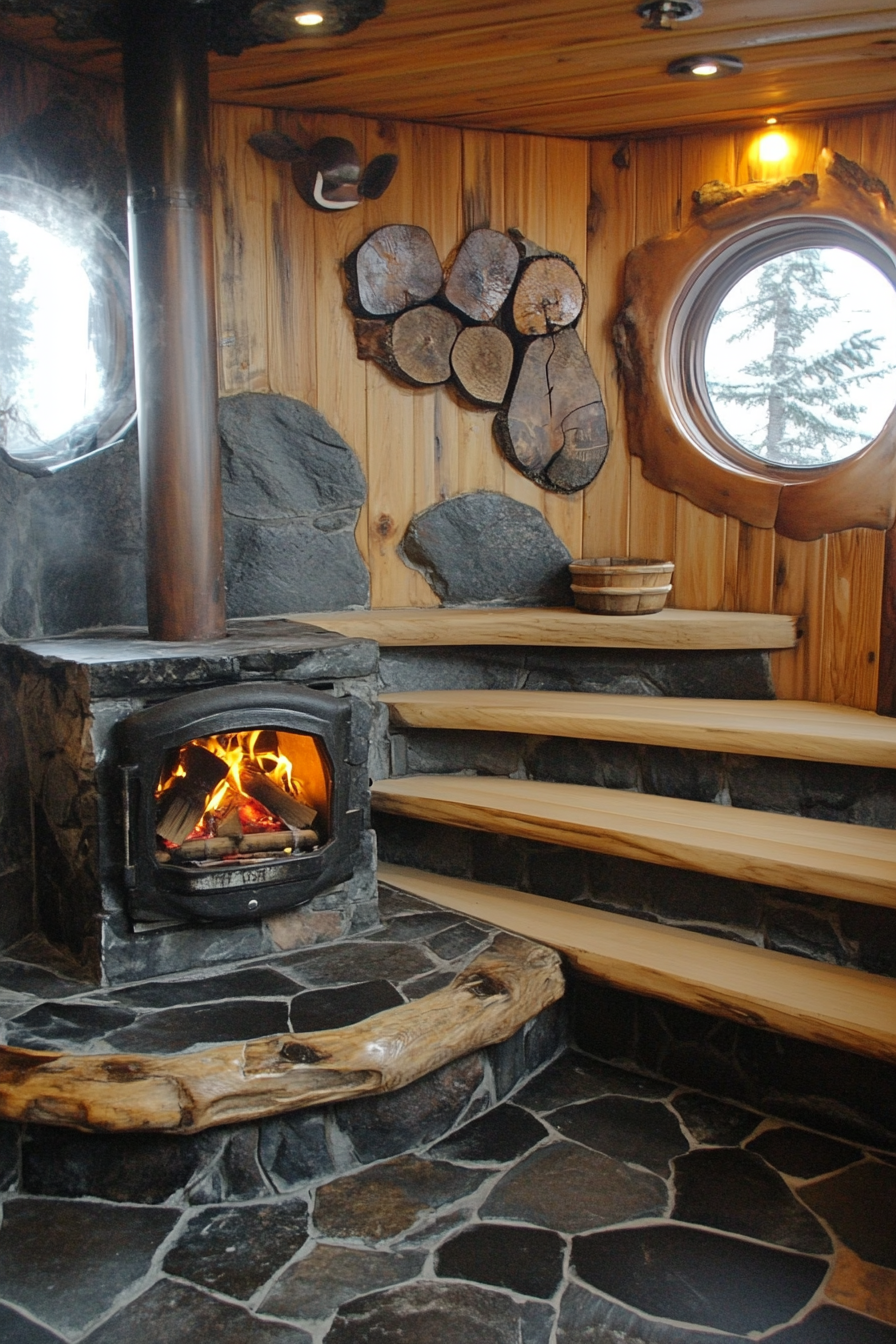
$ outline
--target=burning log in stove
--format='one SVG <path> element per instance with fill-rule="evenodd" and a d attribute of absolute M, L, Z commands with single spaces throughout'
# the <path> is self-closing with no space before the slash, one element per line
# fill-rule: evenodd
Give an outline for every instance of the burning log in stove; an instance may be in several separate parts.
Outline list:
<path fill-rule="evenodd" d="M 220 860 L 236 856 L 250 856 L 263 853 L 284 852 L 312 849 L 320 843 L 317 832 L 311 829 L 262 832 L 240 837 L 219 834 L 205 839 L 189 840 L 171 850 L 159 850 L 156 857 L 160 862 L 183 861 Z"/>
<path fill-rule="evenodd" d="M 229 764 L 200 745 L 190 744 L 181 753 L 183 775 L 176 778 L 164 796 L 156 831 L 161 838 L 175 845 L 180 845 L 202 820 L 213 792 L 229 772 Z"/>

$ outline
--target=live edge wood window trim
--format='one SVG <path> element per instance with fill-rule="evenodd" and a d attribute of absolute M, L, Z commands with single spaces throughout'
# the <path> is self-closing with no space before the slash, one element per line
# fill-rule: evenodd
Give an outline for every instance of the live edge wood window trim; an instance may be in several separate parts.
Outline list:
<path fill-rule="evenodd" d="M 613 331 L 623 380 L 629 447 L 642 460 L 644 476 L 655 485 L 679 493 L 710 513 L 730 515 L 797 540 L 813 540 L 825 534 L 859 526 L 887 530 L 896 520 L 896 410 L 875 440 L 846 461 L 800 471 L 777 468 L 757 460 L 749 465 L 726 455 L 694 429 L 692 418 L 681 414 L 672 359 L 676 319 L 684 298 L 711 258 L 734 246 L 764 223 L 803 218 L 840 224 L 896 258 L 896 209 L 885 185 L 843 156 L 823 150 L 814 174 L 736 188 L 715 181 L 695 192 L 692 222 L 680 232 L 648 241 L 630 253 L 626 262 L 623 306 Z"/>

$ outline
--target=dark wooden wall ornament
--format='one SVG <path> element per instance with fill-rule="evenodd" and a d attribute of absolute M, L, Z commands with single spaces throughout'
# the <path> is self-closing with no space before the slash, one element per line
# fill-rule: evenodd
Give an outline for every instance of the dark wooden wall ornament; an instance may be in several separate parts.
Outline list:
<path fill-rule="evenodd" d="M 695 191 L 692 223 L 677 233 L 650 240 L 630 253 L 626 264 L 623 306 L 613 331 L 624 388 L 630 451 L 642 459 L 644 476 L 654 484 L 685 496 L 698 506 L 804 542 L 856 526 L 885 530 L 896 522 L 896 410 L 875 440 L 843 462 L 799 470 L 767 463 L 726 443 L 686 389 L 681 352 L 676 352 L 676 318 L 697 280 L 723 256 L 764 227 L 783 228 L 786 221 L 812 229 L 831 228 L 829 245 L 874 249 L 896 263 L 896 210 L 884 184 L 841 155 L 824 150 L 815 174 L 739 188 L 715 181 Z M 799 228 L 792 233 L 792 247 L 820 245 L 814 241 L 799 242 Z"/>
<path fill-rule="evenodd" d="M 462 398 L 478 408 L 495 408 L 494 435 L 499 448 L 515 468 L 544 488 L 564 495 L 581 491 L 598 473 L 607 455 L 608 435 L 600 388 L 575 328 L 584 306 L 585 288 L 572 262 L 529 241 L 513 229 L 507 235 L 485 227 L 473 230 L 450 255 L 443 272 L 429 234 L 418 226 L 392 225 L 376 230 L 346 259 L 347 303 L 354 314 L 358 358 L 373 360 L 397 380 L 418 388 L 451 381 Z"/>
<path fill-rule="evenodd" d="M 390 153 L 378 155 L 362 170 L 360 155 L 352 142 L 342 137 L 324 137 L 311 144 L 303 144 L 285 133 L 276 131 L 261 131 L 249 137 L 249 145 L 264 157 L 291 164 L 293 181 L 299 195 L 311 208 L 323 212 L 339 211 L 355 207 L 365 199 L 379 199 L 390 185 L 398 166 L 398 157 Z"/>

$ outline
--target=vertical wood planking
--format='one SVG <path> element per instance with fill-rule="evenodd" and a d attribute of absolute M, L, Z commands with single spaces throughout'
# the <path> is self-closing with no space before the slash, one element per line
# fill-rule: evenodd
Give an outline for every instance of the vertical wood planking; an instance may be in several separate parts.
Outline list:
<path fill-rule="evenodd" d="M 266 167 L 266 208 L 269 232 L 267 256 L 268 295 L 268 369 L 271 390 L 298 398 L 316 406 L 318 402 L 317 371 L 317 298 L 314 212 L 303 202 L 293 184 L 289 165 L 267 162 Z M 303 121 L 294 113 L 275 113 L 275 128 L 303 142 L 307 133 Z"/>
<path fill-rule="evenodd" d="M 588 298 L 583 337 L 604 398 L 610 441 L 607 459 L 596 480 L 586 488 L 583 498 L 583 554 L 590 556 L 629 554 L 629 508 L 631 467 L 626 440 L 625 412 L 613 343 L 613 326 L 622 303 L 625 260 L 634 243 L 635 222 L 634 175 L 631 165 L 631 151 L 621 155 L 619 165 L 613 161 L 617 146 L 603 141 L 591 145 L 589 222 L 587 278 Z"/>
<path fill-rule="evenodd" d="M 224 394 L 268 390 L 267 351 L 267 254 L 266 185 L 269 163 L 246 143 L 250 134 L 273 125 L 273 114 L 256 109 L 226 106 L 215 108 L 211 123 L 211 154 L 213 221 L 215 252 L 220 391 Z"/>
<path fill-rule="evenodd" d="M 369 560 L 371 571 L 371 599 L 373 607 L 436 606 L 437 598 L 421 575 L 403 562 L 397 550 L 418 504 L 417 482 L 425 471 L 419 460 L 415 402 L 435 395 L 399 386 L 372 362 L 365 362 L 368 453 Z M 407 123 L 368 123 L 366 151 L 368 159 L 379 152 L 396 152 L 400 166 L 391 187 L 379 201 L 365 202 L 362 237 L 384 224 L 414 222 L 415 129 Z"/>
<path fill-rule="evenodd" d="M 819 699 L 821 664 L 824 647 L 825 597 L 825 582 L 827 555 L 827 537 L 805 543 L 776 535 L 774 549 L 774 611 L 803 617 L 802 634 L 795 648 L 774 652 L 771 656 L 772 675 L 778 697 L 784 699 Z"/>
<path fill-rule="evenodd" d="M 681 141 L 678 136 L 660 141 L 643 141 L 634 146 L 632 151 L 635 174 L 636 203 L 635 222 L 636 244 L 679 228 L 681 209 Z M 631 464 L 630 548 L 632 555 L 669 559 L 675 556 L 676 496 L 645 481 L 640 459 L 632 457 Z M 674 587 L 672 597 L 677 601 Z"/>
<path fill-rule="evenodd" d="M 874 710 L 877 702 L 877 664 L 885 540 L 885 533 L 862 529 L 854 529 L 827 537 L 828 561 L 825 592 L 824 642 L 819 691 L 822 700 Z"/>

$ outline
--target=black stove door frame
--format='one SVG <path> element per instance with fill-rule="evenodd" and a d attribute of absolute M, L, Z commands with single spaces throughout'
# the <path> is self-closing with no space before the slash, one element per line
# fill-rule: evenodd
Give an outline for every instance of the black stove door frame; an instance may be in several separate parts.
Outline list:
<path fill-rule="evenodd" d="M 362 821 L 360 809 L 349 807 L 351 722 L 351 700 L 283 682 L 252 682 L 182 694 L 128 716 L 117 727 L 124 802 L 125 876 L 129 913 L 138 921 L 178 918 L 201 923 L 239 923 L 307 903 L 317 894 L 351 878 L 358 853 Z M 277 856 L 248 865 L 220 862 L 198 868 L 172 863 L 161 864 L 156 860 L 155 792 L 167 753 L 194 739 L 257 728 L 269 728 L 315 736 L 326 751 L 332 775 L 328 840 L 316 850 Z"/>

